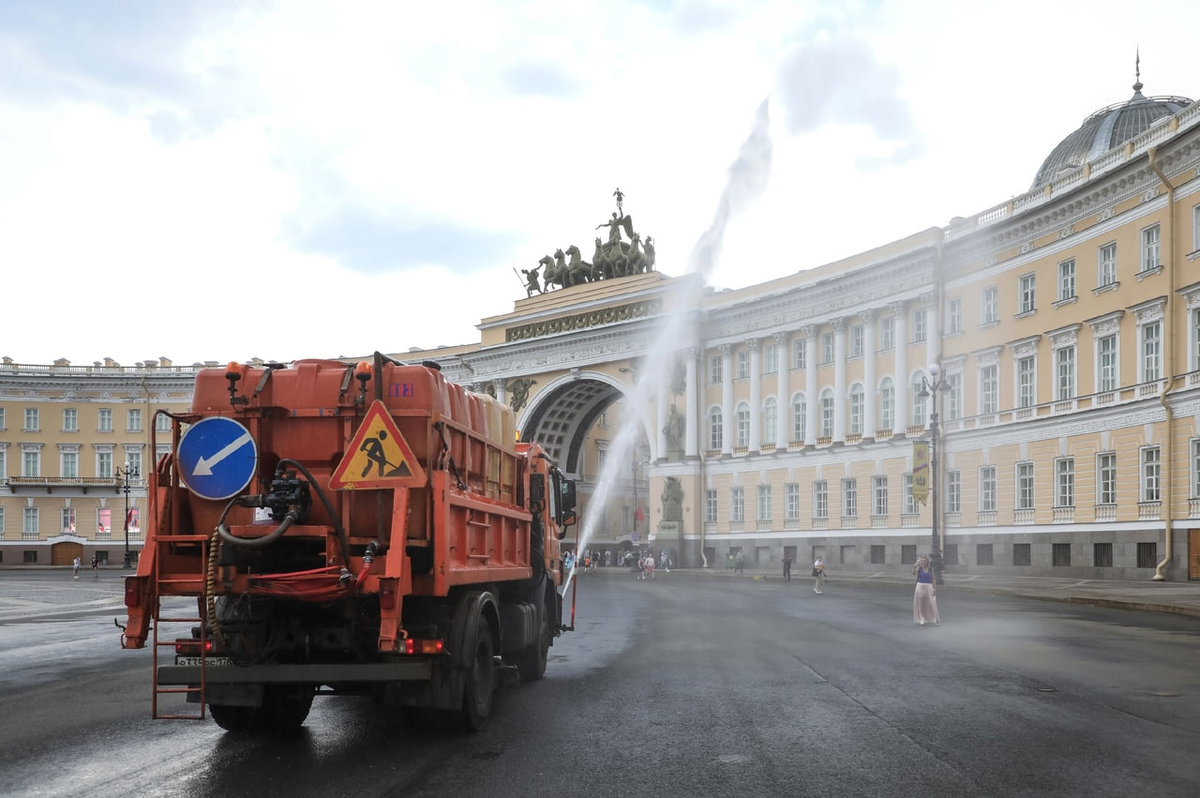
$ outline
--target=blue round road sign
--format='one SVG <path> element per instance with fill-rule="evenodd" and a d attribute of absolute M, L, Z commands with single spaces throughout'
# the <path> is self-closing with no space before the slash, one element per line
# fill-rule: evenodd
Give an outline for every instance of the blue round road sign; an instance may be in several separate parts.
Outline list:
<path fill-rule="evenodd" d="M 248 429 L 237 421 L 222 416 L 202 420 L 191 426 L 180 440 L 177 453 L 177 465 L 182 479 L 189 489 L 199 497 L 212 500 L 229 498 L 237 494 L 248 485 L 256 470 L 257 462 L 257 447 Z"/>

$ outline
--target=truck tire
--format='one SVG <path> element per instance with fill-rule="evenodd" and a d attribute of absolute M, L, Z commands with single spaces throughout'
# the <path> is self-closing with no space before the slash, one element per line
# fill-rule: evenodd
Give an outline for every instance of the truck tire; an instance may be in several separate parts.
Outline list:
<path fill-rule="evenodd" d="M 547 609 L 543 606 L 539 608 L 539 628 L 536 642 L 528 648 L 519 652 L 515 659 L 516 664 L 521 681 L 535 681 L 543 678 L 547 667 L 548 651 L 550 647 L 551 636 Z"/>
<path fill-rule="evenodd" d="M 493 708 L 497 678 L 495 665 L 493 640 L 487 623 L 480 619 L 476 632 L 473 653 L 465 674 L 465 680 L 462 717 L 464 730 L 475 732 L 482 730 L 486 725 Z"/>
<path fill-rule="evenodd" d="M 314 692 L 311 687 L 291 685 L 265 685 L 262 706 L 252 707 L 212 704 L 207 706 L 213 719 L 222 729 L 232 732 L 251 732 L 284 733 L 294 731 L 302 726 L 311 708 Z"/>

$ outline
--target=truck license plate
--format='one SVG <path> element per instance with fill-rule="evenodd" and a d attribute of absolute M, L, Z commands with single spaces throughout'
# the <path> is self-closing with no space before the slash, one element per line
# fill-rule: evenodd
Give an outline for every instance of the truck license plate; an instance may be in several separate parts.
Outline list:
<path fill-rule="evenodd" d="M 205 658 L 198 656 L 177 656 L 175 659 L 175 664 L 181 666 L 199 666 L 202 664 L 201 660 L 206 658 L 208 667 L 217 666 L 224 666 L 231 665 L 232 661 L 229 657 L 221 656 L 212 656 Z"/>

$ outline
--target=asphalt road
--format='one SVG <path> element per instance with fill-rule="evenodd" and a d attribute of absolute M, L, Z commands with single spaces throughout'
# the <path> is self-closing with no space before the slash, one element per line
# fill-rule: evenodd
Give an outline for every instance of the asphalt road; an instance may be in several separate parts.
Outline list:
<path fill-rule="evenodd" d="M 1127 795 L 1190 796 L 1200 794 L 1200 669 L 1200 620 L 982 594 L 943 596 L 940 628 L 911 625 L 911 589 L 897 584 L 831 584 L 817 597 L 804 579 L 788 584 L 666 575 L 641 583 L 616 572 L 581 578 L 576 630 L 555 642 L 546 679 L 505 693 L 490 727 L 475 736 L 410 730 L 401 719 L 360 699 L 318 699 L 301 735 L 283 740 L 224 734 L 212 722 L 154 721 L 149 718 L 149 651 L 120 651 L 109 605 L 97 597 L 60 611 L 0 619 L 0 794 L 20 796 L 563 796 L 798 796 Z M 37 585 L 30 583 L 24 598 L 36 605 Z"/>

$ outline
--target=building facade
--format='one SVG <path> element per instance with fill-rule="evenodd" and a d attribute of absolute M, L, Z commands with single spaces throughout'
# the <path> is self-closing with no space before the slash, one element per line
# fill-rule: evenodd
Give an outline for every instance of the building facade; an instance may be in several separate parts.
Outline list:
<path fill-rule="evenodd" d="M 142 544 L 142 522 L 146 500 L 145 476 L 155 460 L 170 451 L 170 423 L 159 411 L 182 412 L 189 408 L 196 367 L 176 367 L 165 359 L 124 367 L 110 360 L 80 367 L 62 359 L 49 366 L 20 365 L 6 357 L 0 365 L 0 565 L 69 565 L 76 556 L 88 563 L 93 555 L 107 565 L 136 560 Z"/>

